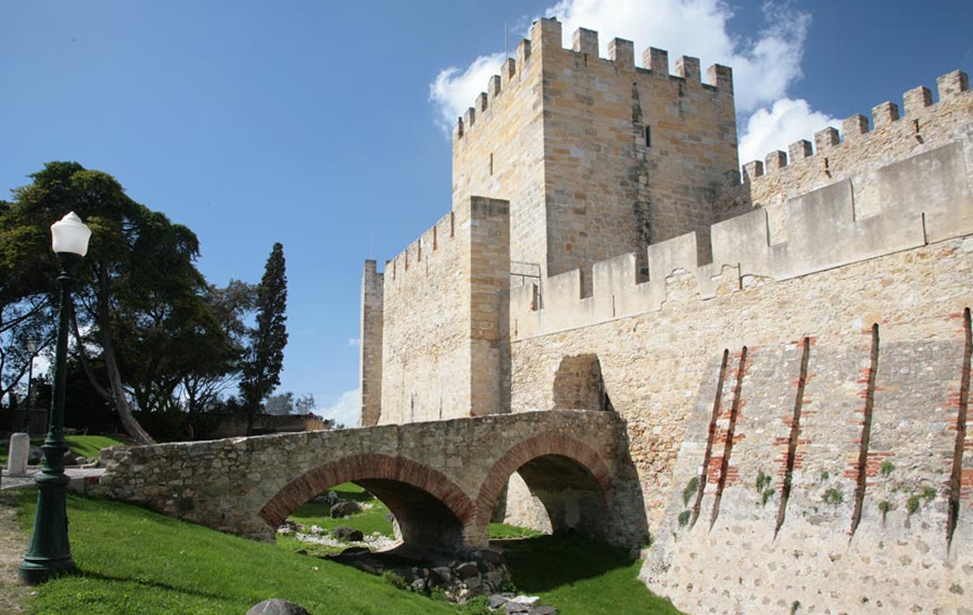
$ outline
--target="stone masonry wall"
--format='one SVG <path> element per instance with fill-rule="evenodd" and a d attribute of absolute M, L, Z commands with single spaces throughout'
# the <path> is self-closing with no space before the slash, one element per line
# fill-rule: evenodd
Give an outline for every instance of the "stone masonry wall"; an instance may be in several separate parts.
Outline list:
<path fill-rule="evenodd" d="M 224 531 L 267 540 L 289 513 L 312 497 L 342 482 L 357 480 L 383 498 L 403 526 L 403 534 L 425 536 L 454 527 L 468 546 L 484 546 L 488 536 L 488 523 L 503 486 L 516 469 L 537 458 L 571 460 L 572 467 L 585 469 L 575 487 L 583 489 L 593 483 L 605 507 L 603 514 L 588 520 L 599 525 L 599 536 L 631 546 L 638 543 L 645 532 L 636 479 L 621 445 L 623 427 L 614 414 L 562 411 L 460 419 L 365 428 L 105 449 L 100 456 L 106 468 L 95 494 L 139 503 L 164 513 Z M 572 494 L 572 474 L 568 474 L 565 491 Z M 548 485 L 560 478 L 556 472 L 545 481 Z M 427 532 L 415 532 L 424 525 Z"/>
<path fill-rule="evenodd" d="M 764 162 L 756 161 L 744 163 L 744 189 L 753 205 L 765 208 L 769 216 L 771 244 L 788 241 L 786 203 L 790 199 L 819 188 L 849 179 L 856 189 L 856 216 L 862 218 L 877 214 L 886 195 L 873 188 L 874 171 L 895 161 L 936 148 L 956 140 L 961 132 L 968 130 L 973 110 L 973 93 L 969 89 L 967 75 L 958 70 L 937 79 L 938 100 L 934 105 L 931 91 L 922 85 L 904 94 L 904 116 L 900 116 L 898 105 L 889 101 L 876 106 L 871 111 L 872 126 L 864 115 L 855 115 L 843 122 L 841 133 L 830 127 L 814 134 L 813 141 L 802 140 L 790 145 L 787 153 L 779 151 L 768 154 Z M 923 184 L 912 188 L 920 193 L 936 189 L 935 184 Z"/>
<path fill-rule="evenodd" d="M 968 487 L 963 491 L 960 523 L 953 545 L 959 559 L 946 557 L 944 469 L 955 409 L 948 404 L 957 391 L 961 367 L 957 350 L 962 343 L 958 315 L 973 304 L 973 239 L 963 238 L 871 260 L 829 272 L 741 289 L 729 268 L 718 296 L 699 302 L 694 277 L 680 273 L 669 278 L 669 299 L 659 311 L 514 342 L 512 397 L 514 411 L 553 408 L 552 380 L 563 355 L 597 353 L 612 405 L 627 422 L 632 457 L 639 474 L 650 528 L 655 539 L 644 574 L 653 589 L 689 612 L 780 612 L 779 600 L 840 612 L 871 613 L 879 601 L 911 608 L 916 599 L 921 607 L 955 604 L 955 591 L 971 591 L 973 570 L 967 565 L 973 545 L 973 501 Z M 703 500 L 704 515 L 689 536 L 678 522 L 686 509 L 682 492 L 699 469 L 723 349 L 730 349 L 725 411 L 732 409 L 733 370 L 745 345 L 752 363 L 743 379 L 741 416 L 735 436 L 742 452 L 731 454 L 719 523 L 707 534 L 713 495 Z M 875 397 L 874 454 L 889 452 L 896 469 L 867 491 L 859 538 L 849 545 L 851 487 L 846 474 L 859 451 L 855 423 L 861 420 L 862 371 L 868 367 L 871 324 L 880 325 L 879 387 L 886 392 Z M 795 491 L 779 540 L 773 542 L 775 494 L 764 508 L 754 487 L 760 469 L 772 477 L 772 486 L 779 491 L 781 444 L 794 405 L 795 341 L 813 338 L 807 426 L 798 446 L 805 463 L 792 477 Z M 907 499 L 928 486 L 937 492 L 912 519 L 912 530 L 904 528 Z M 843 494 L 844 504 L 835 507 L 821 500 L 832 486 Z M 896 505 L 883 527 L 877 506 L 884 498 Z M 963 468 L 970 468 L 968 443 Z M 857 596 L 855 586 L 869 588 Z"/>
<path fill-rule="evenodd" d="M 644 55 L 645 69 L 635 66 L 633 43 L 614 38 L 608 59 L 598 58 L 597 32 L 578 30 L 571 49 L 561 48 L 561 24 L 554 19 L 540 19 L 532 25 L 531 38 L 518 45 L 515 59 L 508 60 L 460 121 L 454 131 L 453 204 L 478 194 L 511 201 L 511 271 L 552 275 L 580 267 L 586 270 L 595 263 L 693 230 L 705 234 L 711 224 L 726 217 L 720 198 L 728 178 L 737 178 L 736 136 L 731 71 L 715 65 L 707 71 L 711 84 L 702 84 L 698 58 L 679 58 L 675 75 L 670 75 L 667 53 L 653 48 Z M 708 261 L 708 243 L 700 243 L 703 259 Z"/>
<path fill-rule="evenodd" d="M 458 122 L 453 132 L 453 209 L 464 203 L 473 195 L 503 199 L 510 202 L 511 259 L 520 263 L 541 264 L 546 248 L 543 200 L 544 177 L 543 158 L 544 154 L 543 121 L 541 100 L 542 77 L 539 56 L 543 41 L 536 36 L 529 41 L 523 40 L 516 49 L 516 59 L 508 59 L 501 68 L 500 75 L 493 76 L 485 86 L 486 90 Z M 537 274 L 535 266 L 512 267 L 507 263 L 507 269 Z"/>
<path fill-rule="evenodd" d="M 400 423 L 496 413 L 500 411 L 501 400 L 496 387 L 484 385 L 484 379 L 499 378 L 501 355 L 498 342 L 501 316 L 507 314 L 498 297 L 508 282 L 508 210 L 505 202 L 472 197 L 465 206 L 458 207 L 387 265 L 384 277 L 384 314 L 395 314 L 395 318 L 385 318 L 382 335 L 381 406 L 379 423 Z M 374 386 L 369 381 L 362 381 L 365 387 Z"/>
<path fill-rule="evenodd" d="M 577 274 L 547 279 L 544 308 L 530 310 L 527 290 L 513 289 L 511 312 L 512 411 L 554 408 L 554 377 L 564 357 L 596 354 L 613 407 L 627 421 L 630 450 L 640 479 L 650 529 L 655 539 L 642 574 L 650 586 L 689 612 L 781 612 L 798 604 L 809 612 L 868 613 L 883 609 L 961 613 L 962 595 L 973 587 L 972 440 L 958 440 L 961 410 L 968 402 L 970 356 L 962 316 L 973 304 L 973 206 L 968 169 L 973 158 L 973 139 L 967 129 L 954 142 L 871 171 L 872 189 L 885 196 L 878 213 L 858 221 L 852 181 L 846 180 L 791 200 L 787 207 L 788 243 L 770 246 L 762 210 L 714 227 L 714 265 L 695 267 L 695 237 L 679 238 L 648 248 L 650 282 L 635 284 L 635 257 L 616 259 L 595 269 L 593 297 L 582 298 Z M 950 510 L 959 510 L 951 547 L 947 540 Z M 914 189 L 895 189 L 903 183 L 932 186 L 919 200 Z M 786 483 L 788 503 L 780 516 Z"/>
<path fill-rule="evenodd" d="M 381 412 L 383 359 L 382 355 L 384 316 L 384 275 L 377 272 L 375 260 L 366 260 L 362 279 L 360 341 L 360 385 L 361 403 L 360 426 L 372 426 L 378 423 Z"/>
<path fill-rule="evenodd" d="M 615 38 L 609 44 L 609 59 L 598 57 L 598 32 L 582 29 L 574 33 L 572 49 L 548 48 L 543 58 L 544 82 L 545 193 L 547 210 L 547 271 L 550 276 L 581 267 L 583 288 L 590 290 L 589 271 L 594 263 L 693 231 L 706 235 L 710 226 L 723 218 L 717 206 L 726 178 L 737 179 L 737 147 L 731 70 L 714 65 L 707 70 L 708 84 L 701 81 L 700 60 L 683 56 L 675 62 L 675 74 L 670 76 L 667 52 L 649 48 L 642 57 L 645 68 L 636 67 L 633 42 Z M 550 31 L 549 37 L 560 41 L 561 29 L 557 21 L 543 21 L 534 26 Z M 710 258 L 704 248 L 702 263 Z"/>

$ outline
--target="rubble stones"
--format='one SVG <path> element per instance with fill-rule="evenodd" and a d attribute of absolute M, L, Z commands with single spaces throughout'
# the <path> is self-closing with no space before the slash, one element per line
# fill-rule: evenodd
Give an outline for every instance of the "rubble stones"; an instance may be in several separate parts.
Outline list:
<path fill-rule="evenodd" d="M 343 518 L 358 513 L 362 511 L 362 507 L 358 502 L 347 500 L 339 500 L 330 508 L 330 516 L 333 518 Z"/>

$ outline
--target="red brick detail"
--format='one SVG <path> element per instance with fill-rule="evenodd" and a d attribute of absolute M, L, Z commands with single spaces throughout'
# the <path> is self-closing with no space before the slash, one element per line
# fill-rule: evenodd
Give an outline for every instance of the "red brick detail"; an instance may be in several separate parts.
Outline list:
<path fill-rule="evenodd" d="M 476 525 L 487 525 L 500 493 L 513 473 L 525 464 L 536 458 L 549 455 L 554 455 L 566 457 L 576 462 L 591 474 L 599 486 L 607 502 L 610 496 L 613 480 L 607 465 L 591 447 L 570 437 L 551 434 L 544 434 L 524 441 L 512 447 L 494 464 L 483 483 L 476 501 L 476 510 L 478 514 L 472 522 Z"/>
<path fill-rule="evenodd" d="M 259 514 L 271 527 L 276 528 L 298 507 L 314 496 L 334 486 L 345 482 L 370 479 L 385 479 L 407 484 L 425 491 L 443 503 L 465 525 L 473 515 L 473 504 L 468 495 L 440 472 L 405 458 L 378 454 L 365 454 L 346 457 L 336 462 L 316 468 L 293 480 L 264 505 Z"/>

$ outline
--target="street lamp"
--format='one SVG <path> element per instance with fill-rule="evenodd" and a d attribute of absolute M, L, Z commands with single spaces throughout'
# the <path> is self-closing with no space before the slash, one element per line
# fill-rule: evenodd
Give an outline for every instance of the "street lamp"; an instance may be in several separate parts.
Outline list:
<path fill-rule="evenodd" d="M 36 483 L 39 490 L 34 526 L 30 544 L 19 569 L 19 577 L 25 584 L 34 585 L 47 581 L 52 575 L 73 570 L 76 565 L 71 555 L 68 535 L 66 505 L 66 486 L 70 479 L 64 474 L 63 457 L 67 449 L 63 432 L 63 421 L 66 380 L 66 360 L 73 277 L 81 260 L 86 254 L 91 231 L 75 213 L 71 212 L 52 225 L 52 248 L 61 263 L 59 311 L 59 322 L 54 375 L 54 393 L 49 421 L 49 430 L 42 447 L 45 459 Z"/>

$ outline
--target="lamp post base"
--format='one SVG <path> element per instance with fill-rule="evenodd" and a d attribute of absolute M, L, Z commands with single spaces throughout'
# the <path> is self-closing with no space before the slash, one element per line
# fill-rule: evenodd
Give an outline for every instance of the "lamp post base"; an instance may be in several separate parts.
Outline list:
<path fill-rule="evenodd" d="M 26 557 L 19 567 L 18 574 L 20 582 L 25 585 L 33 586 L 42 584 L 55 577 L 75 572 L 77 568 L 73 558 L 69 557 L 67 559 L 55 560 L 31 561 Z"/>

